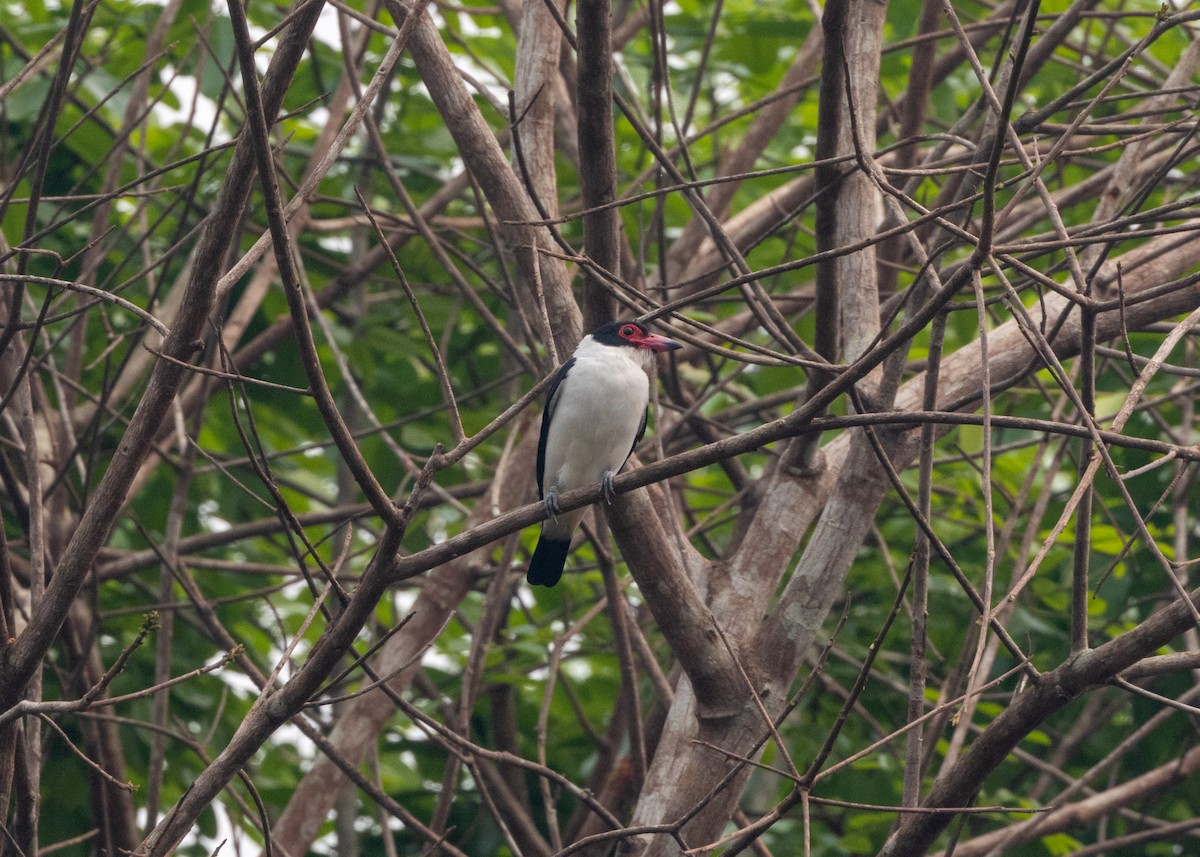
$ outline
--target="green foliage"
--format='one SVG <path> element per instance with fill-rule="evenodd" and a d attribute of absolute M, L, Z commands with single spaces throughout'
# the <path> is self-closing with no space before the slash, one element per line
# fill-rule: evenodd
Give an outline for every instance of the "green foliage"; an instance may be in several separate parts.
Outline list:
<path fill-rule="evenodd" d="M 77 699 L 97 677 L 84 671 L 93 652 L 103 671 L 132 643 L 147 609 L 160 609 L 171 645 L 159 654 L 154 637 L 135 651 L 107 691 L 136 696 L 111 707 L 136 807 L 145 811 L 152 765 L 161 767 L 159 810 L 174 806 L 247 720 L 263 677 L 295 642 L 283 679 L 311 652 L 374 556 L 382 529 L 340 462 L 291 332 L 264 345 L 290 307 L 267 256 L 222 293 L 200 362 L 216 375 L 192 377 L 156 439 L 156 463 L 140 475 L 95 565 L 95 576 L 44 669 L 44 699 Z M 165 32 L 161 56 L 145 56 L 163 5 L 108 0 L 95 6 L 47 157 L 43 199 L 28 231 L 29 170 L 12 182 L 0 222 L 5 250 L 35 235 L 26 273 L 87 283 L 164 317 L 197 266 L 228 267 L 267 230 L 262 197 L 253 195 L 228 260 L 195 258 L 196 239 L 228 178 L 232 143 L 247 130 L 232 26 L 222 6 L 186 0 Z M 493 244 L 494 212 L 468 189 L 429 220 L 474 298 L 470 301 L 425 240 L 408 240 L 409 218 L 361 131 L 311 197 L 295 247 L 309 295 L 337 293 L 313 328 L 320 364 L 372 474 L 400 505 L 430 455 L 457 442 L 435 360 L 409 299 L 386 260 L 356 268 L 380 241 L 363 217 L 357 191 L 382 221 L 446 365 L 465 434 L 475 436 L 537 380 L 492 330 L 495 317 L 532 360 L 542 321 L 526 317 L 511 285 L 516 248 Z M 1134 628 L 1171 594 L 1158 555 L 1177 562 L 1177 470 L 1168 463 L 1124 481 L 1140 522 L 1106 472 L 1098 478 L 1088 543 L 1078 546 L 1073 522 L 1054 535 L 1082 465 L 1083 445 L 1033 428 L 957 425 L 937 440 L 930 521 L 964 578 L 1001 613 L 1003 626 L 1042 671 L 1071 657 L 1072 562 L 1084 550 L 1089 567 L 1088 638 L 1096 646 Z M 573 554 L 569 575 L 551 591 L 491 587 L 498 574 L 517 574 L 536 538 L 532 528 L 473 557 L 470 582 L 403 695 L 420 714 L 488 748 L 544 763 L 583 789 L 614 755 L 632 757 L 624 718 L 632 696 L 609 612 L 583 619 L 605 596 L 603 553 L 589 540 Z M 912 618 L 909 601 L 878 643 L 919 536 L 911 511 L 894 488 L 880 508 L 833 610 L 844 618 L 820 675 L 764 752 L 764 764 L 804 772 L 838 724 L 825 771 L 906 724 Z M 125 308 L 31 281 L 18 313 L 30 325 L 44 307 L 49 320 L 32 341 L 39 408 L 77 416 L 46 448 L 80 450 L 53 472 L 47 497 L 70 530 L 93 497 L 148 384 L 160 345 Z M 770 96 L 815 25 L 803 3 L 727 1 L 703 66 L 713 4 L 684 0 L 664 8 L 674 119 L 653 130 L 669 149 L 691 134 L 686 169 L 704 181 L 755 121 L 739 109 Z M 416 716 L 393 712 L 368 763 L 369 780 L 423 824 L 438 816 L 456 849 L 480 857 L 511 853 L 489 806 L 496 788 L 450 740 Z M 792 364 L 748 365 L 713 353 L 672 368 L 655 421 L 668 455 L 702 442 L 674 422 L 685 407 L 669 390 L 704 391 L 694 416 L 722 437 L 754 428 L 803 402 L 807 377 Z M 898 738 L 815 782 L 809 835 L 813 855 L 875 854 L 895 826 L 906 755 Z M 949 750 L 983 622 L 963 587 L 936 553 L 929 576 L 927 704 L 946 707 L 924 735 L 932 750 L 920 784 L 926 794 Z M 420 207 L 461 170 L 463 158 L 409 56 L 404 56 L 375 115 L 391 165 Z M 673 508 L 699 557 L 719 561 L 737 546 L 758 496 L 738 483 L 774 472 L 782 442 L 739 456 L 737 469 L 705 466 L 671 480 Z M 261 747 L 248 771 L 256 797 L 236 782 L 177 853 L 207 855 L 232 826 L 248 851 L 262 844 L 254 799 L 277 819 L 318 755 L 310 741 L 290 725 Z M 400 554 L 412 554 L 467 530 L 472 509 L 494 503 L 498 468 L 537 424 L 521 417 L 442 472 L 414 514 Z M 1046 758 L 1071 737 L 1070 754 L 1054 761 L 1065 780 L 1083 775 L 1126 737 L 1164 711 L 1159 702 L 1100 688 L 1027 734 L 1020 752 Z M 317 155 L 346 62 L 334 29 L 322 27 L 288 93 L 273 141 L 284 198 L 290 198 Z M 513 85 L 519 45 L 499 9 L 474 4 L 438 12 L 453 57 L 494 96 Z M 92 770 L 56 732 L 44 731 L 42 847 L 86 834 L 95 826 Z M 1153 15 L 1098 16 L 1024 89 L 1018 115 L 1073 90 L 1094 56 L 1148 35 Z M 743 181 L 728 210 L 738 213 L 811 171 L 820 116 L 814 75 L 757 163 L 796 169 Z M 676 263 L 662 256 L 696 214 L 682 192 L 622 206 L 619 216 L 648 283 Z M 8 183 L 36 139 L 54 74 L 53 62 L 5 91 L 0 116 L 0 172 Z M 69 5 L 1 0 L 0 87 L 65 26 Z M 1042 772 L 1014 755 L 987 782 L 976 802 L 1005 809 L 964 822 L 965 837 L 1025 818 L 1011 808 L 1045 806 L 1053 790 L 1031 798 Z M 1178 376 L 1158 374 L 1125 434 L 1187 446 L 1192 415 Z M 355 695 L 377 679 L 349 666 L 409 615 L 422 583 L 407 582 L 381 600 L 325 696 Z M 922 3 L 890 3 L 879 82 L 886 104 L 903 100 L 914 72 L 912 49 Z M 807 197 L 743 253 L 754 270 L 797 261 L 817 252 L 812 199 Z M 500 768 L 541 835 L 570 824 L 579 801 L 557 782 L 546 795 L 530 768 Z M 936 81 L 926 104 L 929 140 L 944 137 L 982 96 L 976 74 L 961 65 Z M 631 197 L 666 182 L 629 117 L 617 113 L 618 193 Z M 993 412 L 1011 418 L 1070 420 L 1054 412 L 1057 378 L 1045 368 L 993 397 Z M 1042 177 L 1052 193 L 1076 187 L 1121 156 L 1121 133 L 1089 129 L 1087 157 L 1064 159 Z M 757 285 L 781 299 L 799 337 L 813 342 L 812 265 L 766 275 Z M 1185 718 L 1174 716 L 1121 764 L 1124 779 L 1166 764 L 1195 742 Z M 382 826 L 372 799 L 357 791 L 361 853 L 382 853 L 385 835 L 401 854 L 424 854 L 430 843 L 409 825 Z M 29 532 L 12 487 L 25 477 L 16 438 L 6 436 L 4 533 L 28 578 Z M 623 47 L 619 92 L 641 102 L 656 80 L 654 43 L 645 28 Z M 944 354 L 979 348 L 979 311 L 968 288 L 947 308 Z M 1133 369 L 1103 355 L 1095 411 L 1105 426 L 1128 398 Z M 624 596 L 659 670 L 676 680 L 674 657 L 635 585 Z M 1200 787 L 1190 779 L 1146 800 L 1145 812 L 1170 822 L 1195 817 Z M 741 332 L 746 301 L 732 290 L 686 310 L 691 319 Z M 751 815 L 767 811 L 792 790 L 791 778 L 757 771 L 744 806 Z M 646 663 L 636 661 L 640 724 L 656 735 L 666 710 Z M 979 730 L 1003 714 L 1016 691 L 1014 678 L 988 689 L 966 717 Z M 772 854 L 797 853 L 803 826 L 795 808 L 762 835 Z M 1066 855 L 1095 841 L 1093 829 L 1046 835 L 1019 853 Z M 1143 210 L 1194 194 L 1194 164 L 1146 192 Z M 238 659 L 171 685 L 166 720 L 143 689 L 222 661 L 229 645 L 245 647 Z M 906 194 L 932 207 L 953 183 L 950 174 L 909 176 Z M 570 156 L 559 153 L 558 204 L 577 212 L 582 192 Z M 1190 44 L 1182 27 L 1149 46 L 1150 60 L 1168 69 Z M 1161 451 L 1109 446 L 1118 474 L 1161 463 Z M 1121 121 L 1143 91 L 1120 88 L 1088 121 Z M 137 73 L 148 63 L 146 119 L 122 135 Z M 280 7 L 252 1 L 247 10 L 255 39 L 281 24 Z M 374 31 L 364 42 L 360 84 L 376 71 L 391 40 Z M 1059 249 L 1029 255 L 1040 274 L 1072 287 Z M 56 717 L 69 741 L 95 755 L 97 741 L 80 716 Z M 984 269 L 989 332 L 1007 311 L 1000 282 Z M 1062 202 L 1063 226 L 1077 235 L 1091 220 L 1091 200 Z M 928 329 L 912 339 L 906 380 L 931 359 Z M 999 646 L 978 683 L 1016 669 L 1017 657 Z M 320 703 L 305 711 L 327 733 L 346 703 Z M 250 307 L 230 356 L 217 343 L 241 306 Z M 1151 355 L 1163 339 L 1156 331 L 1129 334 L 1131 352 Z M 841 710 L 868 657 L 878 655 L 846 722 Z M 483 117 L 498 134 L 508 134 L 508 118 L 476 92 Z M 988 35 L 978 52 L 988 66 L 1008 55 L 1000 35 Z M 1002 601 L 1044 543 L 1045 557 L 1010 605 Z M 1154 684 L 1167 697 L 1189 693 L 1187 673 Z M 998 193 L 999 209 L 1033 194 L 1017 182 Z M 1048 236 L 1054 225 L 1038 214 L 1017 237 Z M 564 241 L 581 247 L 582 227 L 576 218 L 558 226 Z M 1107 713 L 1087 735 L 1073 734 L 1074 717 Z M 327 822 L 311 853 L 332 853 L 334 825 Z M 964 243 L 937 259 L 947 270 L 970 254 Z M 966 22 L 989 14 L 982 4 L 955 3 Z M 745 338 L 766 349 L 778 344 L 751 324 Z M 916 469 L 901 474 L 900 489 L 918 496 Z M 878 145 L 895 144 L 898 124 L 889 116 Z M 1038 306 L 1040 284 L 1023 283 L 1022 302 Z M 71 533 L 52 533 L 51 568 Z M 914 285 L 916 265 L 898 271 L 897 289 Z M 1146 240 L 1130 228 L 1113 248 Z M 1007 153 L 1001 179 L 1022 175 Z M 1046 17 L 1064 12 L 1066 1 L 1042 4 Z M 1137 827 L 1113 816 L 1111 836 Z M 829 416 L 855 411 L 839 398 Z M 1190 361 L 1190 343 L 1167 359 Z M 514 494 L 532 501 L 532 479 Z M 89 854 L 86 842 L 58 853 Z M 182 515 L 171 509 L 182 484 Z"/>

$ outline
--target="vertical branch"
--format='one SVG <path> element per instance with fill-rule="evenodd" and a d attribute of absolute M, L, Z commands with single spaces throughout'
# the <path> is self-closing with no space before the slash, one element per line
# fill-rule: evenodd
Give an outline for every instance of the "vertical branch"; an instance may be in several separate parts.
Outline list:
<path fill-rule="evenodd" d="M 536 1 L 522 4 L 512 98 L 519 121 L 512 125 L 514 147 L 518 147 L 528 169 L 522 171 L 530 184 L 532 196 L 544 206 L 547 217 L 556 217 L 559 211 L 555 149 L 555 113 L 559 106 L 559 90 L 563 88 L 559 66 L 564 36 L 556 21 L 563 0 Z"/>
<path fill-rule="evenodd" d="M 926 654 L 928 615 L 928 579 L 931 553 L 929 540 L 922 529 L 918 529 L 911 562 L 912 592 L 912 625 L 909 657 L 908 722 L 914 723 L 924 716 L 927 671 Z M 904 806 L 914 806 L 919 803 L 924 741 L 924 725 L 916 725 L 907 734 L 902 800 Z M 931 515 L 934 427 L 932 423 L 925 423 L 921 429 L 917 500 L 921 515 L 930 521 Z M 922 407 L 926 410 L 936 409 L 938 380 L 946 322 L 946 314 L 939 314 L 931 326 L 928 363 Z"/>
<path fill-rule="evenodd" d="M 172 570 L 179 562 L 179 543 L 188 506 L 188 496 L 192 481 L 196 444 L 192 442 L 183 421 L 182 410 L 176 407 L 176 428 L 181 464 L 180 473 L 173 490 L 167 517 L 163 560 L 160 571 L 159 600 L 166 608 L 161 610 L 156 639 L 155 684 L 162 684 L 170 677 L 173 651 L 175 611 L 171 607 L 175 599 L 174 576 Z M 151 735 L 146 794 L 146 830 L 152 829 L 157 822 L 165 767 L 166 735 L 161 731 L 156 731 Z M 154 722 L 162 729 L 167 728 L 170 709 L 170 691 L 164 688 L 156 693 L 153 699 Z M 191 436 L 195 437 L 199 430 L 199 417 L 193 421 Z"/>
<path fill-rule="evenodd" d="M 620 274 L 619 219 L 617 209 L 606 207 L 616 198 L 616 169 L 612 85 L 611 5 L 609 0 L 578 0 L 576 15 L 578 70 L 577 95 L 580 181 L 585 211 L 583 216 L 584 250 L 589 259 L 610 272 Z M 613 319 L 614 301 L 608 291 L 590 268 L 585 268 L 584 307 L 585 327 L 589 330 Z"/>
<path fill-rule="evenodd" d="M 973 268 L 981 269 L 991 251 L 995 229 L 996 188 L 1000 164 L 1013 107 L 1018 93 L 1025 60 L 1033 40 L 1040 0 L 1031 0 L 1026 12 L 1026 17 L 1011 69 L 1003 101 L 998 108 L 996 118 L 996 130 L 993 138 L 983 182 L 982 211 L 979 239 L 971 255 L 970 263 Z M 943 0 L 943 4 L 949 15 L 954 16 L 953 8 Z M 981 85 L 986 85 L 986 80 L 981 80 Z"/>
<path fill-rule="evenodd" d="M 838 164 L 837 157 L 858 151 L 855 129 L 874 129 L 885 4 L 869 0 L 835 0 L 826 5 L 822 19 L 824 51 L 818 109 L 815 182 L 815 241 L 818 254 L 843 246 L 859 244 L 874 235 L 878 225 L 879 194 L 869 176 L 853 162 Z M 873 345 L 881 328 L 873 245 L 866 243 L 853 253 L 824 257 L 817 262 L 815 276 L 815 350 L 828 362 L 835 363 L 844 356 L 849 361 L 857 360 Z M 815 465 L 819 434 L 794 442 L 784 457 L 787 466 L 809 472 Z M 807 391 L 810 397 L 827 385 L 833 376 L 827 371 L 811 372 Z M 866 139 L 861 147 L 868 151 L 874 148 L 874 139 Z M 879 370 L 872 370 L 871 378 L 879 378 Z M 877 382 L 871 380 L 865 386 L 872 389 Z"/>
<path fill-rule="evenodd" d="M 915 162 L 918 151 L 915 140 L 924 126 L 934 74 L 936 42 L 932 39 L 926 39 L 914 47 L 907 89 L 899 104 L 902 111 L 897 136 L 901 142 L 913 141 L 896 152 L 896 168 L 908 168 Z M 879 250 L 878 290 L 885 299 L 895 291 L 898 280 L 899 264 L 905 257 L 905 247 L 902 239 L 894 238 L 882 243 Z M 940 14 L 940 0 L 924 0 L 918 26 L 918 34 L 925 35 L 933 33 L 938 26 Z M 891 216 L 881 225 L 886 228 L 891 220 Z"/>
<path fill-rule="evenodd" d="M 48 547 L 46 542 L 44 494 L 39 449 L 39 434 L 34 409 L 31 377 L 27 373 L 18 378 L 16 398 L 19 429 L 24 455 L 28 516 L 28 536 L 30 556 L 29 587 L 31 610 L 36 609 L 42 599 L 49 562 Z M 21 732 L 22 745 L 17 750 L 21 757 L 18 763 L 23 772 L 17 803 L 18 815 L 15 831 L 21 848 L 26 855 L 36 855 L 38 851 L 38 820 L 40 805 L 40 780 L 42 769 L 42 734 L 40 718 L 28 718 Z M 40 660 L 24 689 L 24 699 L 35 702 L 41 700 L 43 671 Z"/>
<path fill-rule="evenodd" d="M 1088 614 L 1091 544 L 1090 539 L 1094 483 L 1088 480 L 1076 510 L 1075 533 L 1072 567 L 1071 624 L 1070 634 L 1072 654 L 1088 649 Z M 1080 397 L 1084 412 L 1084 419 L 1094 423 L 1096 387 L 1095 360 L 1096 338 L 1094 310 L 1089 306 L 1080 306 Z M 1080 475 L 1091 471 L 1098 456 L 1095 445 L 1089 438 L 1080 439 Z"/>
<path fill-rule="evenodd" d="M 818 101 L 818 122 L 815 155 L 818 165 L 815 169 L 815 251 L 823 255 L 837 246 L 839 205 L 838 188 L 844 177 L 841 166 L 836 163 L 843 113 L 844 92 L 845 32 L 850 0 L 830 0 L 825 5 L 821 22 L 823 33 L 822 75 Z M 815 351 L 829 364 L 837 363 L 841 350 L 841 299 L 835 258 L 822 257 L 816 264 L 814 281 Z M 786 466 L 807 473 L 818 467 L 819 436 L 813 435 L 794 440 L 781 459 Z M 806 396 L 810 398 L 829 383 L 832 376 L 828 370 L 809 370 Z"/>
<path fill-rule="evenodd" d="M 613 712 L 618 717 L 624 714 L 627 721 L 626 725 L 633 768 L 633 785 L 639 792 L 645 781 L 647 761 L 646 736 L 641 717 L 641 703 L 638 685 L 639 677 L 633 657 L 631 638 L 633 621 L 609 551 L 601 549 L 597 553 L 601 569 L 624 691 L 624 712 Z M 597 539 L 597 545 L 602 549 L 608 542 Z M 605 527 L 600 527 L 601 534 L 605 535 Z"/>
<path fill-rule="evenodd" d="M 845 101 L 842 69 L 845 62 L 844 39 L 850 0 L 830 0 L 826 3 L 821 23 L 824 36 L 823 71 L 819 93 L 817 136 L 815 158 L 819 163 L 815 171 L 816 189 L 815 218 L 815 248 L 818 254 L 836 248 L 839 210 L 836 187 L 843 179 L 842 169 L 833 162 L 837 154 Z M 834 259 L 824 259 L 816 265 L 815 284 L 815 350 L 830 363 L 838 362 L 841 343 L 840 320 L 840 296 Z M 810 385 L 824 385 L 827 379 L 815 372 L 811 377 Z"/>
<path fill-rule="evenodd" d="M 977 688 L 986 682 L 991 661 L 987 656 L 989 640 L 988 633 L 995 618 L 993 602 L 995 567 L 995 540 L 993 507 L 991 417 L 991 377 L 986 305 L 980 273 L 972 268 L 971 278 L 976 300 L 979 334 L 980 398 L 983 421 L 982 430 L 982 460 L 980 468 L 980 478 L 984 502 L 985 557 L 984 566 L 984 584 L 981 596 L 981 616 L 974 654 L 966 675 L 968 699 L 975 700 Z M 954 738 L 966 735 L 974 709 L 969 702 Z M 955 740 L 951 739 L 947 759 L 953 758 L 956 752 Z"/>
<path fill-rule="evenodd" d="M 1179 558 L 1188 556 L 1191 530 L 1189 524 L 1190 512 L 1188 506 L 1188 500 L 1194 488 L 1197 475 L 1197 470 L 1193 467 L 1187 469 L 1174 483 L 1172 500 L 1173 554 L 1178 563 Z M 1180 418 L 1179 429 L 1180 437 L 1191 437 L 1196 425 L 1196 413 L 1195 400 L 1185 379 L 1178 382 Z M 1185 644 L 1190 651 L 1200 651 L 1200 632 L 1194 627 L 1185 632 Z M 1193 338 L 1185 340 L 1185 360 L 1188 365 L 1194 365 L 1197 348 Z M 1180 571 L 1185 587 L 1191 585 L 1196 576 Z M 1193 679 L 1200 687 L 1200 669 L 1192 668 Z"/>

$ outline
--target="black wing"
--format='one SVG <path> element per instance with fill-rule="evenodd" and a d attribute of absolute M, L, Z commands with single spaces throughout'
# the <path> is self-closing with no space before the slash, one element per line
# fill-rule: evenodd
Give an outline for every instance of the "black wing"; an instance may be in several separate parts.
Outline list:
<path fill-rule="evenodd" d="M 639 426 L 628 456 L 626 460 L 632 455 L 637 446 L 641 441 L 646 430 L 649 407 L 648 405 L 646 411 L 643 412 Z"/>
<path fill-rule="evenodd" d="M 543 499 L 543 481 L 545 465 L 546 449 L 550 423 L 556 402 L 556 396 L 563 381 L 576 361 L 573 356 L 559 369 L 554 378 L 547 394 L 542 419 L 536 465 L 536 473 L 537 487 L 539 499 Z"/>

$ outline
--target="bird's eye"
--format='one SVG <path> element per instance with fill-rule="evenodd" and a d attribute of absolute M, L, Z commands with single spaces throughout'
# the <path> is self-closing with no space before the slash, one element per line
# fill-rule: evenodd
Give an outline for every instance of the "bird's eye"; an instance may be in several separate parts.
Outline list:
<path fill-rule="evenodd" d="M 629 338 L 635 335 L 637 329 L 632 325 L 624 325 L 620 330 L 620 335 L 625 338 Z"/>

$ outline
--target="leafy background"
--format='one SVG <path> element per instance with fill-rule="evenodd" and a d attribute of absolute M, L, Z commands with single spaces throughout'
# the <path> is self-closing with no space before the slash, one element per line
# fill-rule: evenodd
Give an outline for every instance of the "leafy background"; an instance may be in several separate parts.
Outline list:
<path fill-rule="evenodd" d="M 180 676 L 225 657 L 215 622 L 268 674 L 298 633 L 285 678 L 320 636 L 322 620 L 302 631 L 321 563 L 352 588 L 379 540 L 379 522 L 363 511 L 311 396 L 291 334 L 274 337 L 287 302 L 273 280 L 232 351 L 232 366 L 263 385 L 192 376 L 154 451 L 156 462 L 122 508 L 70 624 L 45 660 L 42 699 L 76 699 L 94 680 L 85 663 L 113 664 L 154 610 L 167 624 L 133 653 L 107 693 L 128 694 L 156 684 L 156 640 L 168 633 L 169 675 Z M 37 2 L 0 3 L 0 230 L 7 248 L 26 246 L 27 274 L 86 283 L 165 316 L 191 266 L 227 267 L 267 231 L 263 204 L 254 196 L 227 260 L 191 255 L 246 121 L 228 12 L 218 4 L 96 3 L 55 122 L 36 218 L 27 229 L 34 146 L 62 48 L 30 67 L 31 58 L 65 29 L 70 8 Z M 496 542 L 405 694 L 414 707 L 480 745 L 538 759 L 539 715 L 547 698 L 545 764 L 583 787 L 629 748 L 617 705 L 623 685 L 618 645 L 606 613 L 576 625 L 606 593 L 591 539 L 578 548 L 562 586 L 535 593 L 517 582 L 536 532 Z M 338 290 L 316 334 L 323 368 L 378 482 L 403 499 L 421 462 L 455 437 L 426 338 L 386 258 L 367 270 L 353 267 L 378 241 L 355 195 L 360 193 L 392 236 L 408 222 L 368 140 L 358 135 L 318 186 L 295 246 L 310 293 Z M 149 376 L 144 322 L 118 306 L 31 282 L 18 308 L 23 330 L 43 438 L 50 568 L 104 472 Z M 439 344 L 467 435 L 477 433 L 538 380 L 495 335 L 499 322 L 545 372 L 545 353 L 518 321 L 513 250 L 496 242 L 493 213 L 468 185 L 432 218 L 438 237 L 476 296 L 468 302 L 424 239 L 397 242 L 397 259 Z M 992 521 L 985 516 L 981 428 L 957 427 L 938 440 L 931 519 L 960 566 L 982 588 L 990 527 L 1006 535 L 996 561 L 1002 580 L 1018 573 L 1058 518 L 1081 465 L 1079 445 L 1027 429 L 995 429 L 990 436 Z M 675 112 L 691 109 L 690 163 L 700 178 L 748 131 L 753 115 L 734 112 L 772 94 L 814 24 L 805 3 L 724 2 L 709 44 L 713 5 L 680 1 L 662 7 Z M 1123 782 L 1170 762 L 1195 743 L 1194 707 L 1167 716 L 1164 702 L 1111 686 L 1082 697 L 1045 722 L 985 783 L 980 806 L 1043 806 L 1147 722 L 1156 724 L 1111 772 Z M 142 832 L 179 799 L 246 718 L 259 692 L 237 661 L 161 692 L 92 710 L 114 720 L 135 820 Z M 827 624 L 834 643 L 811 688 L 779 731 L 801 768 L 820 751 L 893 603 L 918 533 L 908 509 L 891 493 L 880 508 Z M 511 853 L 485 789 L 427 729 L 395 713 L 364 770 L 416 818 L 437 821 L 455 848 L 471 856 Z M 100 739 L 84 714 L 54 716 L 64 735 L 42 725 L 40 769 L 25 778 L 42 796 L 36 838 L 46 853 L 96 854 L 113 819 L 92 764 Z M 1090 535 L 1090 635 L 1095 644 L 1134 628 L 1171 592 L 1121 497 L 1101 476 Z M 718 435 L 735 435 L 788 411 L 806 384 L 802 371 L 692 352 L 689 361 L 663 367 L 662 409 L 676 414 L 690 397 Z M 358 56 L 347 56 L 334 7 L 327 8 L 273 130 L 277 173 L 288 198 L 317 152 L 348 59 L 363 82 L 378 68 L 391 37 L 372 31 Z M 373 108 L 391 164 L 419 206 L 462 172 L 463 157 L 407 54 Z M 449 51 L 475 87 L 478 110 L 503 139 L 518 49 L 511 8 L 469 2 L 431 7 Z M 1179 25 L 1153 42 L 1096 117 L 1122 120 L 1044 173 L 1051 191 L 1076 187 L 1119 158 L 1139 104 L 1191 46 L 1195 31 Z M 1067 93 L 1097 61 L 1148 34 L 1157 21 L 1153 4 L 1100 2 L 1019 93 L 1018 114 Z M 437 479 L 401 548 L 412 554 L 462 531 L 518 438 L 536 429 L 536 405 Z M 1068 658 L 1074 532 L 1067 528 L 1005 622 L 1042 670 Z M 853 754 L 905 724 L 911 611 L 901 609 L 834 745 L 833 761 Z M 735 546 L 744 496 L 729 468 L 713 464 L 671 479 L 670 492 L 694 548 L 717 559 Z M 952 696 L 974 651 L 978 619 L 958 584 L 936 562 L 929 581 L 929 703 Z M 1034 839 L 1005 853 L 1068 854 L 1105 838 L 1196 817 L 1200 798 L 1193 776 L 1089 826 Z M 427 838 L 383 815 L 370 797 L 351 788 L 311 848 L 318 853 L 430 853 Z M 1162 552 L 1183 563 L 1193 530 L 1190 465 L 1155 467 L 1125 483 Z M 658 300 L 664 252 L 694 215 L 676 191 L 621 206 L 621 224 L 639 255 L 646 295 Z M 1193 342 L 1173 354 L 1183 373 L 1156 375 L 1126 433 L 1192 444 Z M 200 819 L 179 854 L 258 853 L 264 834 L 247 792 L 236 783 Z M 294 727 L 280 728 L 247 769 L 270 819 L 278 817 L 318 752 Z M 897 821 L 895 813 L 813 803 L 812 854 L 875 854 Z M 904 745 L 892 741 L 822 781 L 822 797 L 890 807 L 900 804 Z M 28 584 L 31 550 L 19 417 L 4 413 L 4 527 L 16 581 Z M 879 86 L 884 109 L 906 92 L 922 4 L 899 0 L 888 5 Z M 679 134 L 651 95 L 662 82 L 649 26 L 620 46 L 617 89 L 642 102 L 668 146 Z M 759 169 L 809 164 L 816 148 L 818 79 L 813 77 L 756 162 Z M 808 257 L 817 250 L 811 204 L 744 253 L 755 270 Z M 1072 421 L 1045 369 L 992 399 L 992 413 Z M 666 183 L 631 125 L 618 117 L 615 143 L 620 193 L 631 195 Z M 926 133 L 944 133 L 981 95 L 965 64 L 938 81 L 930 93 Z M 804 341 L 814 341 L 811 267 L 763 278 Z M 418 577 L 390 590 L 357 641 L 362 654 L 406 616 L 425 580 Z M 1195 160 L 1181 157 L 1143 201 L 1146 209 L 1195 196 Z M 1112 416 L 1132 382 L 1121 359 L 1099 357 L 1097 414 Z M 765 769 L 754 774 L 740 804 L 750 819 L 771 809 L 791 784 Z M 978 346 L 979 312 L 966 294 L 947 320 L 945 352 Z M 679 675 L 635 584 L 624 595 L 664 674 Z M 760 847 L 774 854 L 800 853 L 802 821 L 795 811 L 764 832 Z M 530 771 L 505 769 L 502 776 L 545 832 L 543 793 Z M 746 315 L 735 291 L 687 307 L 689 317 L 717 325 Z M 558 205 L 578 212 L 582 190 L 567 146 L 556 159 Z M 203 360 L 217 367 L 213 337 L 248 293 L 251 272 L 220 298 Z M 795 177 L 786 171 L 743 181 L 730 208 L 737 213 Z M 1109 854 L 1174 854 L 1194 846 L 1189 832 L 1114 849 Z M 298 533 L 280 524 L 262 478 L 265 466 L 291 514 L 324 516 Z M 667 710 L 644 669 L 637 680 L 642 715 L 652 732 Z M 281 24 L 284 8 L 252 0 L 246 8 L 256 39 Z M 988 691 L 972 716 L 982 728 L 1008 705 L 1012 681 Z M 1003 813 L 962 817 L 961 840 L 1025 819 Z M 1186 669 L 1154 679 L 1153 693 L 1174 700 L 1195 686 Z M 774 445 L 738 458 L 749 477 L 769 472 L 779 451 Z M 931 733 L 930 783 L 955 726 L 943 718 Z M 1132 472 L 1159 456 L 1112 446 L 1117 469 Z M 184 537 L 175 571 L 158 561 L 174 520 Z M 1088 223 L 1095 199 L 1059 206 L 1067 228 Z M 932 206 L 948 176 L 933 173 L 909 192 Z M 670 416 L 667 455 L 699 444 Z M 1163 339 L 1161 329 L 1130 336 L 1132 351 L 1148 356 Z M 366 679 L 354 669 L 325 690 L 328 698 L 355 691 Z M 1039 253 L 1033 265 L 1063 281 L 1061 252 Z M 1163 120 L 1194 120 L 1195 85 Z M 340 708 L 317 701 L 305 714 L 328 729 Z M 165 13 L 171 17 L 160 52 L 147 56 L 147 41 Z M 578 802 L 554 789 L 560 823 L 568 828 Z M 344 7 L 391 27 L 387 14 L 354 0 Z M 915 373 L 929 354 L 926 331 L 908 354 Z M 1005 59 L 999 35 L 980 45 L 988 64 Z M 563 240 L 581 247 L 580 220 L 560 224 Z M 989 16 L 987 5 L 959 3 L 964 22 Z M 1069 4 L 1046 2 L 1040 9 L 1047 27 Z M 147 98 L 133 100 L 140 69 L 149 68 Z M 617 22 L 645 13 L 638 4 L 618 4 Z M 1008 314 L 997 300 L 983 323 L 996 327 Z M 876 140 L 879 151 L 897 142 L 894 122 Z M 939 265 L 965 260 L 971 247 L 953 247 Z M 998 676 L 1017 665 L 1001 652 L 991 669 Z M 914 283 L 915 266 L 902 266 L 898 288 Z M 1041 217 L 1021 237 L 1036 238 L 1049 228 Z M 274 45 L 268 38 L 256 54 L 262 71 Z M 359 409 L 344 367 L 373 414 Z M 773 745 L 762 763 L 784 766 Z M 183 484 L 182 516 L 170 505 Z M 1006 158 L 1001 178 L 1020 173 Z M 916 470 L 902 477 L 915 495 Z M 1001 207 L 1021 185 L 1000 191 Z"/>

